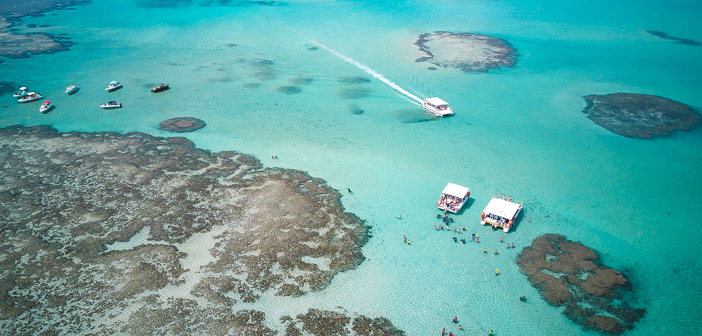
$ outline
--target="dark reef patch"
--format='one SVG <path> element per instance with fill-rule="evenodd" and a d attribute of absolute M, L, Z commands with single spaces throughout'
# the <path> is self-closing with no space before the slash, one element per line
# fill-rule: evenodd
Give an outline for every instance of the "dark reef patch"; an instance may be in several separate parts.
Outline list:
<path fill-rule="evenodd" d="M 438 31 L 437 32 L 421 34 L 415 44 L 428 56 L 417 58 L 415 62 L 428 62 L 437 66 L 451 68 L 456 68 L 466 72 L 481 72 L 500 67 L 513 67 L 516 61 L 516 52 L 509 42 L 502 39 L 490 36 L 471 33 L 457 33 Z"/>
<path fill-rule="evenodd" d="M 314 80 L 313 78 L 307 77 L 297 77 L 289 80 L 290 82 L 291 83 L 295 85 L 307 85 L 311 84 Z"/>
<path fill-rule="evenodd" d="M 194 6 L 209 7 L 234 7 L 257 6 L 285 6 L 286 2 L 272 1 L 239 0 L 137 0 L 135 4 L 137 7 L 148 8 L 174 8 Z"/>
<path fill-rule="evenodd" d="M 268 81 L 273 80 L 277 78 L 277 74 L 275 73 L 274 66 L 275 63 L 271 60 L 265 59 L 256 59 L 249 62 L 254 72 L 249 76 L 257 79 L 261 81 Z"/>
<path fill-rule="evenodd" d="M 365 111 L 357 105 L 355 104 L 350 104 L 348 107 L 349 111 L 353 114 L 356 115 L 360 115 L 364 113 Z"/>
<path fill-rule="evenodd" d="M 347 87 L 341 89 L 337 91 L 338 96 L 345 99 L 359 99 L 369 97 L 372 91 L 369 89 L 361 87 Z"/>
<path fill-rule="evenodd" d="M 671 134 L 675 131 L 688 131 L 700 120 L 700 115 L 687 105 L 662 97 L 650 95 L 631 93 L 615 93 L 603 95 L 584 95 L 587 105 L 583 111 L 593 122 L 612 132 L 626 137 L 647 139 L 656 136 L 666 136 Z"/>
<path fill-rule="evenodd" d="M 628 329 L 632 329 L 635 322 L 644 316 L 645 310 L 640 308 L 633 308 L 636 301 L 630 282 L 621 272 L 603 265 L 594 251 L 581 243 L 569 241 L 563 236 L 554 234 L 547 234 L 535 239 L 529 247 L 524 248 L 517 258 L 516 262 L 520 269 L 548 303 L 555 306 L 565 306 L 563 313 L 570 319 L 588 329 L 594 329 L 609 334 L 619 335 Z"/>
<path fill-rule="evenodd" d="M 249 82 L 242 84 L 243 87 L 251 89 L 260 87 L 261 85 L 261 83 L 253 82 Z"/>
<path fill-rule="evenodd" d="M 662 39 L 672 40 L 673 41 L 678 44 L 681 44 L 693 46 L 702 46 L 702 43 L 699 42 L 694 40 L 682 38 L 671 36 L 664 32 L 660 31 L 647 30 L 646 32 L 650 34 L 658 37 Z"/>
<path fill-rule="evenodd" d="M 346 84 L 361 84 L 370 83 L 371 81 L 370 79 L 366 77 L 356 76 L 353 76 L 349 77 L 339 77 L 338 82 Z"/>
<path fill-rule="evenodd" d="M 320 180 L 297 170 L 265 168 L 253 157 L 230 151 L 214 153 L 198 149 L 184 137 L 162 138 L 140 133 L 63 133 L 46 126 L 23 127 L 18 125 L 0 129 L 0 213 L 0 298 L 0 324 L 8 335 L 56 334 L 206 334 L 269 335 L 281 334 L 265 325 L 264 311 L 231 309 L 238 304 L 255 302 L 266 290 L 281 296 L 298 296 L 325 288 L 336 274 L 357 267 L 364 259 L 360 249 L 367 242 L 369 230 L 358 217 L 343 211 L 339 193 Z M 350 316 L 348 326 L 356 330 L 391 330 L 388 320 Z M 328 314 L 321 312 L 322 321 L 301 320 L 292 327 L 326 328 Z M 303 261 L 304 256 L 324 260 L 325 267 Z M 184 268 L 181 263 L 193 253 L 204 253 L 209 256 L 191 259 Z M 393 335 L 381 333 L 357 333 L 361 335 Z"/>
<path fill-rule="evenodd" d="M 0 81 L 0 96 L 4 95 L 5 94 L 9 94 L 14 92 L 14 90 L 17 90 L 19 86 L 16 85 L 16 84 L 8 82 L 4 82 Z"/>
<path fill-rule="evenodd" d="M 381 317 L 373 319 L 365 316 L 341 311 L 327 311 L 315 309 L 311 309 L 305 314 L 300 314 L 294 319 L 288 316 L 284 316 L 281 320 L 285 326 L 286 336 L 301 336 L 306 333 L 310 335 L 317 336 L 336 335 L 343 336 L 347 335 L 382 336 L 404 336 L 404 332 L 394 327 L 392 323 L 386 318 Z"/>
<path fill-rule="evenodd" d="M 303 91 L 302 90 L 300 87 L 296 86 L 281 86 L 276 89 L 276 91 L 290 95 L 297 94 Z"/>
<path fill-rule="evenodd" d="M 196 118 L 188 117 L 179 117 L 162 121 L 159 126 L 162 130 L 175 132 L 179 133 L 186 132 L 191 132 L 202 128 L 206 125 L 204 121 Z"/>

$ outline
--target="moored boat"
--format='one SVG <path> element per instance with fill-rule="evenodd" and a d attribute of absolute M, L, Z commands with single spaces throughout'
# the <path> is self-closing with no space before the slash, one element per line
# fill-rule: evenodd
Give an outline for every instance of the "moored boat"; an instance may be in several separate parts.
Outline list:
<path fill-rule="evenodd" d="M 111 81 L 107 87 L 104 89 L 109 92 L 117 90 L 121 88 L 122 88 L 122 84 L 120 82 L 116 81 Z"/>
<path fill-rule="evenodd" d="M 508 232 L 515 223 L 523 206 L 522 202 L 513 202 L 511 196 L 509 197 L 502 195 L 496 195 L 488 204 L 481 214 L 481 225 L 491 225 L 493 229 L 502 228 L 504 232 Z"/>
<path fill-rule="evenodd" d="M 27 87 L 20 87 L 18 91 L 19 92 L 17 92 L 13 94 L 13 98 L 19 98 L 23 97 L 27 95 Z"/>
<path fill-rule="evenodd" d="M 68 86 L 65 91 L 66 93 L 66 94 L 70 95 L 78 91 L 79 88 L 75 85 L 70 85 L 72 86 Z"/>
<path fill-rule="evenodd" d="M 43 98 L 43 97 L 44 96 L 39 93 L 32 92 L 28 92 L 25 96 L 22 97 L 17 100 L 18 103 L 24 103 L 36 101 Z"/>
<path fill-rule="evenodd" d="M 151 89 L 151 92 L 155 93 L 158 92 L 164 91 L 169 89 L 170 88 L 168 84 L 161 83 Z"/>
<path fill-rule="evenodd" d="M 51 110 L 54 106 L 51 102 L 50 100 L 45 100 L 39 108 L 39 111 L 43 113 L 45 113 Z"/>
<path fill-rule="evenodd" d="M 122 104 L 115 101 L 110 101 L 106 103 L 99 106 L 104 109 L 112 109 L 121 108 L 122 106 Z"/>
<path fill-rule="evenodd" d="M 448 103 L 437 97 L 428 98 L 423 101 L 423 107 L 428 111 L 434 115 L 441 117 L 454 114 L 453 110 L 449 107 Z"/>
<path fill-rule="evenodd" d="M 470 188 L 452 183 L 448 183 L 443 190 L 439 200 L 437 202 L 437 207 L 442 210 L 446 212 L 458 213 L 466 202 L 467 202 L 470 195 Z"/>

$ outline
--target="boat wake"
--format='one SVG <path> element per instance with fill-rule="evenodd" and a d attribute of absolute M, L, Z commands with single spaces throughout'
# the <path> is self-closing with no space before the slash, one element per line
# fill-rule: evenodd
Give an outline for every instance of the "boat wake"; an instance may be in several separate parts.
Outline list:
<path fill-rule="evenodd" d="M 341 53 L 322 44 L 315 40 L 312 40 L 312 43 L 326 50 L 334 55 L 351 64 L 362 70 L 375 78 L 383 82 L 395 90 L 417 102 L 421 106 L 424 100 L 412 94 L 384 76 L 371 68 Z"/>

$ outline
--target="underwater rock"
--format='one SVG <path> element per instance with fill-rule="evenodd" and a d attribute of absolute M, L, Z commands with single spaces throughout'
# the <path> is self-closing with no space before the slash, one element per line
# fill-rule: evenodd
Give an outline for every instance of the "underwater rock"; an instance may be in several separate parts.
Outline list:
<path fill-rule="evenodd" d="M 365 111 L 357 105 L 355 104 L 350 104 L 348 107 L 349 111 L 353 114 L 356 115 L 360 115 L 364 113 Z"/>
<path fill-rule="evenodd" d="M 340 77 L 337 82 L 348 84 L 361 84 L 370 83 L 371 81 L 370 79 L 366 77 L 356 76 L 353 76 L 349 77 Z"/>
<path fill-rule="evenodd" d="M 598 330 L 606 333 L 619 335 L 628 329 L 632 329 L 635 322 L 644 315 L 645 309 L 634 308 L 635 298 L 628 280 L 621 272 L 602 265 L 596 253 L 585 245 L 567 240 L 563 235 L 547 234 L 535 239 L 530 247 L 526 247 L 518 256 L 516 262 L 522 273 L 526 275 L 531 283 L 548 303 L 555 306 L 565 306 L 564 314 L 570 319 L 586 328 Z"/>
<path fill-rule="evenodd" d="M 234 152 L 213 153 L 198 149 L 184 137 L 162 138 L 140 133 L 61 133 L 47 126 L 24 127 L 17 125 L 0 129 L 0 209 L 0 298 L 0 323 L 7 334 L 212 334 L 266 335 L 277 334 L 265 325 L 263 311 L 232 311 L 235 304 L 255 302 L 263 292 L 296 296 L 325 288 L 336 274 L 356 267 L 364 260 L 361 249 L 368 237 L 368 229 L 359 218 L 342 210 L 339 193 L 320 180 L 297 170 L 264 168 L 253 157 Z M 303 261 L 304 257 L 321 258 L 329 261 L 325 267 Z"/>
<path fill-rule="evenodd" d="M 336 335 L 343 336 L 349 335 L 380 336 L 401 336 L 406 334 L 402 331 L 396 328 L 388 319 L 382 317 L 373 319 L 362 315 L 354 314 L 342 311 L 327 311 L 315 309 L 311 309 L 305 314 L 300 314 L 294 319 L 288 316 L 283 317 L 281 320 L 286 326 L 286 335 L 293 336 L 306 334 L 316 336 Z"/>
<path fill-rule="evenodd" d="M 26 58 L 32 55 L 43 54 L 49 54 L 69 50 L 75 43 L 71 42 L 68 38 L 57 38 L 50 34 L 42 33 L 35 33 L 17 34 L 12 32 L 9 28 L 13 25 L 0 16 L 0 57 L 15 58 Z"/>
<path fill-rule="evenodd" d="M 300 87 L 296 86 L 281 86 L 276 89 L 276 91 L 290 95 L 297 94 L 303 91 L 302 90 Z"/>
<path fill-rule="evenodd" d="M 656 136 L 669 136 L 675 131 L 688 131 L 699 121 L 700 117 L 692 108 L 684 104 L 662 97 L 650 95 L 631 93 L 615 93 L 603 95 L 584 95 L 587 105 L 583 111 L 593 122 L 612 132 L 626 137 L 647 139 Z"/>
<path fill-rule="evenodd" d="M 493 68 L 506 67 L 513 67 L 516 61 L 516 52 L 509 42 L 492 36 L 469 33 L 457 33 L 438 31 L 437 32 L 421 34 L 415 43 L 427 56 L 416 59 L 416 62 L 428 62 L 437 66 L 451 68 L 456 68 L 466 72 L 483 72 Z"/>
<path fill-rule="evenodd" d="M 202 128 L 206 125 L 204 121 L 196 118 L 188 117 L 179 117 L 165 120 L 160 123 L 160 129 L 179 133 L 186 132 L 191 132 Z"/>
<path fill-rule="evenodd" d="M 650 34 L 658 37 L 662 39 L 672 40 L 673 41 L 678 44 L 681 44 L 693 46 L 702 46 L 702 43 L 699 42 L 694 40 L 682 38 L 671 36 L 664 32 L 660 31 L 647 30 L 646 32 Z"/>
<path fill-rule="evenodd" d="M 305 77 L 295 77 L 297 78 L 290 79 L 290 83 L 297 85 L 307 85 L 311 84 L 314 80 L 313 78 Z"/>

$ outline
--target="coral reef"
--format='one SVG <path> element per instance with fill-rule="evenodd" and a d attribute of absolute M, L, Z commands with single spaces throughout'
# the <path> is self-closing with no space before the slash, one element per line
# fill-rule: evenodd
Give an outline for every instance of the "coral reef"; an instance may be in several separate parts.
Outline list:
<path fill-rule="evenodd" d="M 626 137 L 647 139 L 656 136 L 669 135 L 676 130 L 688 131 L 699 121 L 700 116 L 687 105 L 662 97 L 650 95 L 631 93 L 615 93 L 603 95 L 584 95 L 587 105 L 583 111 L 593 122 L 612 132 Z"/>
<path fill-rule="evenodd" d="M 277 333 L 266 326 L 264 312 L 252 310 L 232 311 L 232 305 L 256 301 L 265 290 L 281 296 L 297 296 L 324 288 L 336 273 L 355 268 L 363 259 L 360 249 L 368 238 L 368 229 L 356 216 L 344 212 L 339 202 L 340 194 L 317 179 L 295 170 L 265 169 L 253 157 L 233 152 L 212 153 L 198 149 L 184 137 L 162 138 L 140 133 L 61 133 L 46 126 L 0 128 L 0 209 L 0 323 L 7 334 L 214 334 L 265 335 Z M 371 330 L 384 326 L 385 320 L 368 320 L 356 317 L 354 327 Z"/>
<path fill-rule="evenodd" d="M 313 335 L 315 336 L 332 335 L 339 336 L 356 335 L 379 336 L 401 336 L 406 334 L 403 331 L 396 329 L 388 319 L 382 317 L 373 319 L 362 315 L 350 314 L 346 312 L 326 311 L 314 309 L 310 309 L 306 314 L 300 314 L 294 319 L 288 316 L 282 318 L 282 322 L 286 325 L 286 335 L 291 336 Z"/>
<path fill-rule="evenodd" d="M 629 280 L 620 272 L 602 265 L 596 253 L 585 245 L 567 240 L 563 235 L 547 234 L 535 239 L 530 247 L 525 247 L 516 260 L 521 272 L 525 274 L 547 302 L 555 306 L 565 306 L 564 314 L 570 319 L 586 328 L 598 330 L 610 334 L 621 334 L 627 329 L 632 329 L 634 323 L 644 315 L 645 310 L 633 307 L 635 300 Z"/>
<path fill-rule="evenodd" d="M 184 132 L 191 132 L 202 128 L 206 125 L 204 121 L 196 118 L 188 117 L 179 117 L 165 120 L 161 122 L 159 126 L 161 130 L 171 131 L 179 133 Z"/>
<path fill-rule="evenodd" d="M 469 33 L 457 33 L 437 31 L 438 32 L 421 34 L 415 43 L 427 56 L 416 59 L 416 62 L 428 62 L 437 66 L 451 68 L 456 68 L 466 72 L 483 72 L 493 68 L 506 67 L 513 67 L 516 61 L 515 49 L 507 41 L 491 36 Z"/>
<path fill-rule="evenodd" d="M 660 31 L 647 30 L 646 32 L 650 34 L 658 37 L 662 39 L 672 40 L 673 41 L 678 44 L 681 44 L 693 46 L 702 46 L 702 43 L 699 42 L 694 40 L 682 38 L 671 36 L 664 32 Z"/>

